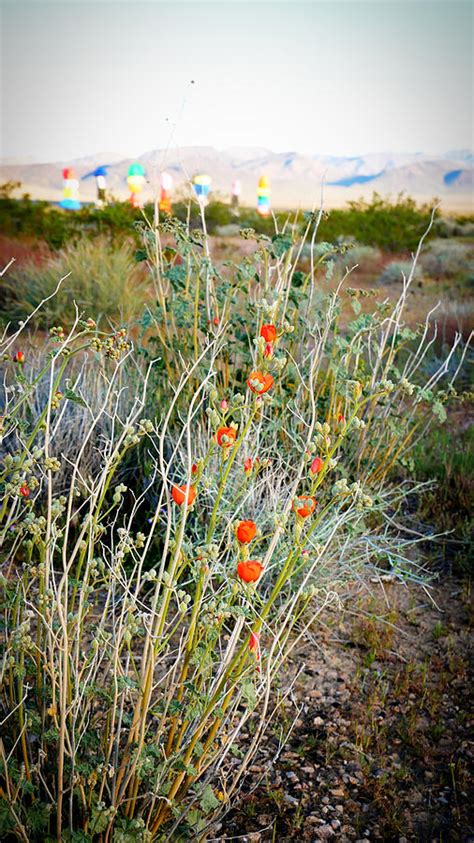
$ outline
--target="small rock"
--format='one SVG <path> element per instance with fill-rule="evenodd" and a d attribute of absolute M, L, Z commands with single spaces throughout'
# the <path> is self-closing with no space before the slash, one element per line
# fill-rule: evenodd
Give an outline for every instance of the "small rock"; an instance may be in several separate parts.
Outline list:
<path fill-rule="evenodd" d="M 325 825 L 320 827 L 320 828 L 316 830 L 316 834 L 318 839 L 323 839 L 323 840 L 331 838 L 336 834 L 330 825 Z"/>

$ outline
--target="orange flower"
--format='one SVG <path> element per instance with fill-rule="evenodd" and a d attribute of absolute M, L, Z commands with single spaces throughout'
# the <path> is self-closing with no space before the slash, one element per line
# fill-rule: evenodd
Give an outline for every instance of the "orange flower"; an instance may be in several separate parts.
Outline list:
<path fill-rule="evenodd" d="M 231 427 L 222 427 L 217 430 L 216 436 L 218 444 L 222 447 L 228 447 L 232 446 L 236 438 L 236 432 L 235 428 Z"/>
<path fill-rule="evenodd" d="M 305 518 L 312 514 L 317 504 L 316 498 L 310 496 L 302 495 L 297 498 L 293 503 L 293 508 L 298 515 L 302 518 Z"/>
<path fill-rule="evenodd" d="M 250 474 L 252 470 L 253 464 L 253 460 L 249 457 L 245 459 L 244 464 L 244 470 L 245 474 Z"/>
<path fill-rule="evenodd" d="M 191 505 L 195 499 L 196 495 L 196 490 L 194 486 L 189 484 L 185 484 L 180 486 L 173 486 L 172 491 L 172 497 L 176 504 L 180 506 L 186 501 L 187 506 Z"/>
<path fill-rule="evenodd" d="M 255 537 L 257 532 L 257 528 L 255 522 L 251 520 L 245 521 L 240 521 L 237 527 L 236 532 L 236 536 L 238 540 L 241 544 L 246 544 L 252 541 Z"/>
<path fill-rule="evenodd" d="M 256 652 L 257 660 L 261 659 L 260 658 L 259 647 L 259 643 L 260 635 L 252 631 L 249 638 L 249 650 L 252 652 Z"/>
<path fill-rule="evenodd" d="M 259 371 L 255 371 L 250 373 L 247 384 L 251 391 L 259 395 L 266 393 L 274 384 L 274 380 L 271 374 L 265 374 Z"/>
<path fill-rule="evenodd" d="M 31 490 L 27 484 L 25 484 L 20 487 L 20 495 L 25 498 L 28 498 Z"/>
<path fill-rule="evenodd" d="M 20 350 L 18 351 L 17 351 L 13 357 L 13 361 L 19 363 L 24 363 L 25 357 L 24 353 Z"/>
<path fill-rule="evenodd" d="M 277 338 L 277 331 L 276 327 L 272 324 L 264 324 L 261 329 L 260 336 L 263 337 L 266 343 L 273 343 Z"/>
<path fill-rule="evenodd" d="M 256 560 L 251 560 L 247 561 L 242 561 L 237 564 L 237 573 L 240 579 L 248 583 L 256 582 L 260 577 L 263 570 L 261 563 Z"/>
<path fill-rule="evenodd" d="M 312 474 L 316 474 L 320 472 L 323 468 L 324 464 L 324 461 L 319 457 L 315 457 L 312 462 L 310 467 L 310 471 Z"/>

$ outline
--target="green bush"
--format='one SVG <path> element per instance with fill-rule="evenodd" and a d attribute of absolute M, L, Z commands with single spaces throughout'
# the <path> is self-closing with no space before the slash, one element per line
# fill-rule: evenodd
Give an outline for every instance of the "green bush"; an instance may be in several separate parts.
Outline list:
<path fill-rule="evenodd" d="M 0 186 L 0 229 L 4 235 L 23 238 L 34 237 L 35 241 L 45 241 L 52 250 L 59 250 L 72 241 L 76 241 L 85 235 L 94 236 L 106 234 L 111 238 L 118 238 L 126 234 L 134 236 L 134 223 L 142 218 L 141 211 L 133 208 L 128 202 L 114 201 L 102 208 L 98 208 L 94 205 L 83 205 L 81 209 L 73 212 L 64 210 L 58 205 L 43 201 L 33 201 L 27 193 L 20 199 L 11 198 L 12 190 L 19 185 L 12 183 L 8 183 Z"/>
<path fill-rule="evenodd" d="M 77 239 L 85 232 L 92 236 L 106 233 L 115 239 L 125 234 L 136 237 L 135 224 L 144 218 L 141 210 L 132 208 L 128 202 L 113 201 L 101 208 L 85 204 L 78 212 L 67 212 L 46 202 L 34 202 L 27 196 L 19 200 L 11 199 L 12 185 L 4 185 L 0 190 L 0 227 L 5 234 L 13 236 L 31 236 L 44 241 L 53 249 L 59 249 L 72 239 Z M 414 251 L 429 222 L 432 209 L 427 205 L 418 206 L 413 199 L 401 195 L 393 202 L 374 194 L 370 201 L 351 202 L 346 208 L 333 210 L 323 216 L 320 226 L 320 236 L 324 241 L 335 242 L 340 238 L 350 238 L 352 242 L 375 247 L 391 252 L 399 252 L 401 245 L 408 252 Z M 222 201 L 211 201 L 206 209 L 206 224 L 208 233 L 213 234 L 219 226 L 237 223 L 240 228 L 253 228 L 257 233 L 271 236 L 275 229 L 273 217 L 262 218 L 255 208 L 241 207 L 237 218 L 230 206 Z M 173 204 L 173 217 L 195 228 L 200 228 L 202 220 L 197 202 L 178 201 Z M 287 220 L 291 212 L 279 211 L 274 214 L 280 230 Z M 448 221 L 437 219 L 438 236 L 448 236 Z M 149 220 L 153 219 L 153 205 L 147 205 L 143 211 Z M 301 223 L 302 229 L 306 228 L 308 215 Z"/>
<path fill-rule="evenodd" d="M 393 203 L 375 193 L 370 201 L 361 200 L 349 203 L 348 208 L 332 210 L 322 221 L 320 227 L 320 236 L 327 241 L 333 241 L 342 236 L 349 236 L 359 243 L 380 248 L 389 252 L 399 252 L 402 245 L 409 252 L 415 251 L 421 236 L 428 226 L 431 215 L 431 206 L 427 205 L 418 206 L 413 199 L 400 195 Z"/>

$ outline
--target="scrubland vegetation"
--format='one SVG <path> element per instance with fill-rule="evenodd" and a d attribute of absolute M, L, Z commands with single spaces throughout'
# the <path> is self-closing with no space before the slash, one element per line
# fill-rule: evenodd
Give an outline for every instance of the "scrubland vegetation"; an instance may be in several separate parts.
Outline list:
<path fill-rule="evenodd" d="M 332 740 L 312 729 L 298 698 L 308 664 L 319 670 L 309 651 L 322 629 L 350 630 L 349 641 L 363 654 L 355 676 L 359 716 L 348 728 L 334 717 L 334 729 L 361 755 L 356 777 L 379 801 L 378 840 L 413 833 L 405 806 L 388 798 L 395 781 L 415 782 L 387 761 L 391 738 L 374 714 L 415 685 L 420 689 L 430 729 L 441 722 L 439 696 L 466 666 L 451 662 L 444 687 L 407 666 L 385 674 L 380 666 L 392 651 L 394 636 L 414 607 L 397 605 L 399 592 L 436 599 L 437 580 L 454 573 L 466 584 L 472 476 L 458 436 L 468 445 L 470 351 L 472 222 L 458 219 L 450 228 L 440 216 L 401 197 L 393 206 L 379 198 L 331 213 L 279 214 L 268 221 L 243 208 L 237 220 L 226 206 L 211 202 L 203 219 L 196 205 L 175 206 L 173 217 L 158 218 L 151 206 L 139 212 L 122 203 L 69 215 L 27 199 L 15 203 L 5 190 L 0 206 L 5 237 L 22 239 L 32 250 L 4 273 L 0 296 L 2 389 L 1 517 L 3 610 L 2 714 L 0 830 L 4 840 L 129 841 L 226 839 L 226 821 L 231 834 L 264 832 L 257 840 L 316 839 L 333 836 L 354 840 L 364 836 L 364 819 L 320 821 L 302 793 L 299 799 L 259 773 L 258 760 L 272 746 L 271 771 L 287 753 L 325 753 L 325 774 L 313 787 L 324 789 L 331 776 Z M 412 757 L 426 748 L 416 741 L 415 706 L 390 714 Z M 465 769 L 453 770 L 457 802 L 452 821 L 464 829 Z M 456 292 L 465 314 L 431 309 L 443 286 Z M 237 236 L 220 238 L 218 227 L 237 224 Z M 342 801 L 350 780 L 331 788 Z M 339 745 L 333 767 L 348 761 Z M 257 789 L 268 810 L 249 798 Z M 449 539 L 429 538 L 450 530 Z"/>

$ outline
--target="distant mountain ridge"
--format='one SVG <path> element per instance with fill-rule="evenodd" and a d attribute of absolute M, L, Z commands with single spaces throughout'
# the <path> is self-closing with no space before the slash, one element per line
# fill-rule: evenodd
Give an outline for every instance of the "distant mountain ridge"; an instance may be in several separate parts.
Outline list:
<path fill-rule="evenodd" d="M 119 199 L 129 196 L 126 180 L 128 168 L 133 161 L 139 161 L 145 167 L 148 182 L 143 195 L 146 200 L 153 195 L 162 169 L 171 172 L 175 183 L 175 196 L 188 193 L 190 180 L 196 172 L 206 172 L 212 177 L 212 193 L 222 198 L 228 198 L 232 181 L 239 178 L 242 185 L 242 204 L 254 205 L 258 178 L 265 174 L 271 182 L 273 207 L 307 207 L 318 204 L 323 184 L 324 200 L 327 207 L 342 205 L 351 199 L 370 196 L 374 192 L 392 196 L 405 192 L 420 201 L 428 201 L 437 196 L 447 209 L 473 211 L 473 153 L 468 149 L 452 151 L 431 157 L 422 153 L 371 153 L 357 156 L 309 155 L 295 151 L 275 152 L 263 147 L 232 147 L 221 151 L 209 146 L 149 150 L 136 158 L 124 158 L 113 152 L 87 156 L 73 161 L 50 163 L 0 162 L 0 182 L 21 181 L 21 192 L 28 192 L 32 197 L 56 201 L 61 198 L 63 166 L 73 166 L 80 179 L 101 163 L 109 165 L 108 190 Z M 95 180 L 90 178 L 81 182 L 81 196 L 86 202 L 95 198 Z"/>

